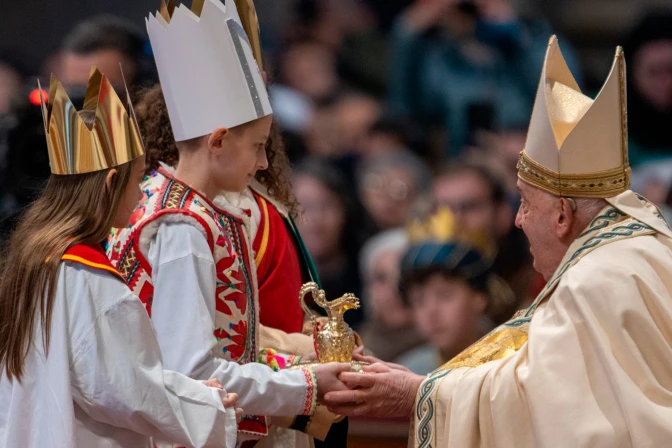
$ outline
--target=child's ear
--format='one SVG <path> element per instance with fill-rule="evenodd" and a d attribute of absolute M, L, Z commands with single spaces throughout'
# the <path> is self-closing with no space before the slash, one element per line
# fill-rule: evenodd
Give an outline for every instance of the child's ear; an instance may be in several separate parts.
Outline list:
<path fill-rule="evenodd" d="M 213 131 L 213 133 L 208 136 L 208 148 L 218 153 L 222 149 L 223 145 L 224 138 L 230 133 L 229 129 L 225 127 L 221 127 L 223 128 L 218 128 Z"/>
<path fill-rule="evenodd" d="M 105 183 L 106 185 L 106 189 L 108 192 L 112 189 L 111 188 L 113 177 L 117 175 L 117 170 L 115 169 L 111 169 L 107 174 Z"/>

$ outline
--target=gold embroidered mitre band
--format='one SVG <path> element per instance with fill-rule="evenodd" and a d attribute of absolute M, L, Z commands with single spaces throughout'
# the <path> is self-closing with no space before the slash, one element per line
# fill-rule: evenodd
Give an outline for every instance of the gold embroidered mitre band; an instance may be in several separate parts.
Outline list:
<path fill-rule="evenodd" d="M 73 105 L 61 83 L 52 75 L 50 85 L 48 104 L 41 98 L 44 123 L 46 133 L 51 172 L 58 175 L 68 175 L 88 173 L 120 166 L 143 155 L 144 151 L 138 127 L 127 89 L 126 94 L 127 109 L 118 96 L 107 78 L 93 66 L 90 76 L 82 111 L 90 111 L 94 118 L 93 125 L 87 125 Z"/>
<path fill-rule="evenodd" d="M 555 195 L 569 197 L 606 198 L 615 196 L 629 189 L 630 175 L 627 144 L 626 83 L 624 54 L 621 48 L 617 48 L 611 71 L 602 89 L 594 100 L 583 94 L 568 68 L 558 45 L 557 39 L 554 35 L 549 43 L 530 123 L 526 144 L 518 163 L 518 177 L 525 182 Z"/>

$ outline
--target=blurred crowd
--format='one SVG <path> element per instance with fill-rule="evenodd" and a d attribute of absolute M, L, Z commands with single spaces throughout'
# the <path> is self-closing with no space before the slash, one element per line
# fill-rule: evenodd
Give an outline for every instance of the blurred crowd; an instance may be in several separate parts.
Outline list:
<path fill-rule="evenodd" d="M 523 146 L 548 38 L 555 31 L 544 17 L 519 14 L 510 0 L 296 0 L 284 26 L 262 26 L 262 41 L 276 122 L 281 126 L 293 171 L 293 185 L 300 212 L 296 221 L 330 300 L 352 291 L 362 300 L 363 308 L 345 315 L 373 353 L 384 360 L 402 363 L 421 375 L 429 372 L 529 303 L 545 283 L 534 270 L 525 235 L 514 225 L 517 210 L 516 161 Z M 145 31 L 114 16 L 98 16 L 82 22 L 64 39 L 59 51 L 43 62 L 42 73 L 25 73 L 20 55 L 0 53 L 0 232 L 3 239 L 49 175 L 36 74 L 48 92 L 48 73 L 55 72 L 75 103 L 82 102 L 91 64 L 95 64 L 118 87 L 124 86 L 117 66 L 124 66 L 125 81 L 134 93 L 157 82 Z M 633 188 L 657 204 L 669 220 L 672 215 L 672 126 L 672 13 L 647 14 L 624 41 L 628 67 L 628 115 Z M 581 74 L 579 60 L 566 39 L 560 41 L 573 73 Z"/>

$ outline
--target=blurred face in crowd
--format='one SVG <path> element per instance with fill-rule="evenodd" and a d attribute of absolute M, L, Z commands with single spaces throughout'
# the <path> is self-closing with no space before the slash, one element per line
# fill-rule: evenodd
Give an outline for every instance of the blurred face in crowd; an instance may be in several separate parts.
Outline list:
<path fill-rule="evenodd" d="M 77 54 L 70 52 L 66 52 L 62 55 L 59 68 L 60 72 L 58 78 L 64 85 L 69 86 L 87 85 L 90 73 L 91 67 L 96 66 L 100 72 L 105 74 L 108 78 L 112 85 L 116 87 L 123 86 L 123 80 L 122 75 L 119 69 L 119 63 L 122 66 L 124 75 L 130 85 L 135 75 L 135 68 L 133 63 L 119 51 L 111 49 L 106 49 L 93 52 L 90 54 Z"/>
<path fill-rule="evenodd" d="M 656 108 L 662 111 L 672 110 L 672 40 L 661 40 L 651 42 L 646 44 L 637 51 L 634 58 L 634 67 L 633 71 L 635 88 Z"/>
<path fill-rule="evenodd" d="M 370 97 L 362 95 L 344 97 L 335 107 L 334 112 L 337 120 L 338 140 L 338 145 L 342 151 L 353 152 L 360 154 L 366 151 L 365 150 L 369 130 L 380 116 L 381 112 L 380 104 L 374 99 Z"/>
<path fill-rule="evenodd" d="M 487 231 L 495 238 L 503 236 L 509 230 L 512 213 L 506 219 L 502 216 L 503 210 L 493 201 L 491 189 L 488 184 L 477 173 L 470 171 L 465 171 L 460 173 L 453 173 L 437 177 L 433 184 L 433 196 L 438 205 L 448 206 L 460 225 L 471 231 Z"/>
<path fill-rule="evenodd" d="M 20 88 L 21 82 L 20 76 L 11 68 L 0 63 L 0 115 L 5 114 L 9 112 L 10 104 L 11 100 Z"/>
<path fill-rule="evenodd" d="M 372 262 L 371 270 L 365 280 L 366 281 L 367 297 L 370 301 L 372 311 L 376 319 L 383 322 L 388 328 L 398 328 L 407 325 L 410 319 L 409 311 L 403 304 L 398 286 L 399 278 L 399 266 L 401 257 L 401 253 L 397 251 L 387 251 L 379 254 Z"/>
<path fill-rule="evenodd" d="M 331 108 L 318 108 L 314 113 L 305 134 L 306 143 L 312 155 L 318 155 L 324 157 L 334 156 L 338 155 L 340 149 L 338 145 L 339 140 L 337 120 Z"/>
<path fill-rule="evenodd" d="M 312 117 L 305 136 L 307 144 L 310 149 L 311 154 L 325 156 L 340 156 L 354 152 L 360 154 L 367 152 L 368 142 L 368 131 L 380 115 L 380 104 L 372 98 L 365 96 L 346 96 L 333 106 L 317 108 Z"/>
<path fill-rule="evenodd" d="M 362 156 L 367 157 L 371 157 L 386 153 L 398 152 L 406 149 L 406 145 L 402 139 L 397 135 L 389 132 L 379 131 L 369 133 Z"/>
<path fill-rule="evenodd" d="M 361 192 L 361 199 L 364 206 L 378 227 L 382 230 L 388 229 L 404 225 L 409 216 L 412 205 L 417 196 L 418 190 L 411 172 L 399 167 L 390 167 L 369 173 L 364 179 Z"/>
<path fill-rule="evenodd" d="M 474 342 L 481 336 L 482 328 L 482 320 L 487 301 L 483 294 L 474 290 L 462 279 L 450 277 L 437 273 L 429 277 L 426 281 L 411 286 L 408 291 L 408 297 L 417 329 L 431 344 L 439 349 L 444 356 L 453 357 Z"/>
<path fill-rule="evenodd" d="M 299 174 L 294 177 L 294 192 L 302 212 L 302 216 L 298 223 L 298 227 L 309 252 L 317 261 L 327 259 L 340 252 L 340 242 L 346 219 L 344 205 L 338 196 L 323 185 L 320 181 L 309 175 Z"/>
<path fill-rule="evenodd" d="M 338 76 L 336 72 L 336 60 L 334 55 L 328 48 L 318 44 L 305 43 L 291 47 L 284 57 L 282 72 L 283 77 L 287 84 L 315 101 L 319 101 L 331 95 L 338 86 Z"/>

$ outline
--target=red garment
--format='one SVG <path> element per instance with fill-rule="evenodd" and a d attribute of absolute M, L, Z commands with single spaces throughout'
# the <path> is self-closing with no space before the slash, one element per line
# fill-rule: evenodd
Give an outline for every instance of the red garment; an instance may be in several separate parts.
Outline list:
<path fill-rule="evenodd" d="M 259 195 L 253 192 L 261 213 L 261 218 L 253 246 L 256 258 L 259 297 L 260 321 L 263 325 L 290 333 L 301 332 L 303 326 L 304 314 L 299 301 L 299 291 L 302 285 L 302 276 L 298 253 L 293 239 L 286 226 L 284 219 L 274 205 Z"/>
<path fill-rule="evenodd" d="M 96 269 L 106 271 L 114 275 L 124 282 L 124 280 L 120 273 L 112 265 L 106 255 L 102 247 L 83 244 L 79 244 L 69 247 L 62 256 L 61 260 L 75 262 Z"/>

